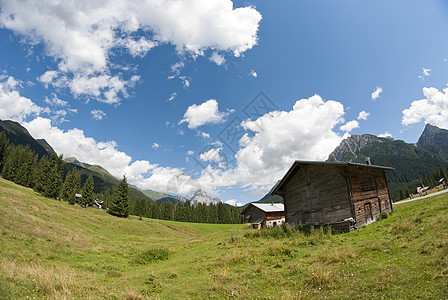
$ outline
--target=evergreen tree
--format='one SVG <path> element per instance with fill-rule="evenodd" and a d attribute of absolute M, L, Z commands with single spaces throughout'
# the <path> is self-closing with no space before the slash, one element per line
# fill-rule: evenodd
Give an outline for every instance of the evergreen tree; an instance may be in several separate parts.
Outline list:
<path fill-rule="evenodd" d="M 118 185 L 115 191 L 114 192 L 113 198 L 110 204 L 109 205 L 108 213 L 119 217 L 127 217 L 129 214 L 129 187 L 125 176 L 123 176 L 123 178 Z"/>
<path fill-rule="evenodd" d="M 63 164 L 62 156 L 57 156 L 56 154 L 52 154 L 49 161 L 49 165 L 50 169 L 46 176 L 43 191 L 43 196 L 50 198 L 54 198 L 56 199 L 59 195 L 62 188 L 63 182 L 62 180 Z"/>
<path fill-rule="evenodd" d="M 43 156 L 40 160 L 33 173 L 34 181 L 34 190 L 39 193 L 43 193 L 45 187 L 47 174 L 49 174 L 50 170 L 50 164 L 47 156 Z"/>
<path fill-rule="evenodd" d="M 2 131 L 0 134 L 0 171 L 2 170 L 6 151 L 9 145 L 10 144 L 8 139 L 7 139 L 5 131 Z"/>
<path fill-rule="evenodd" d="M 80 186 L 80 180 L 81 182 L 80 176 L 75 166 L 67 175 L 64 182 L 62 192 L 62 198 L 66 200 L 71 204 L 75 204 L 76 203 L 76 199 L 75 194 L 79 192 Z"/>
<path fill-rule="evenodd" d="M 82 193 L 82 197 L 80 201 L 82 206 L 86 207 L 94 205 L 93 204 L 95 199 L 94 198 L 94 181 L 92 175 L 90 175 L 87 179 L 82 188 L 81 195 Z"/>

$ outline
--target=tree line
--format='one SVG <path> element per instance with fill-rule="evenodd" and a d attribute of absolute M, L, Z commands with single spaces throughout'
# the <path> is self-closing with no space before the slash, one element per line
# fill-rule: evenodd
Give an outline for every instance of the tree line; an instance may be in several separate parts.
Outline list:
<path fill-rule="evenodd" d="M 238 224 L 244 222 L 239 208 L 230 206 L 221 202 L 217 204 L 210 204 L 208 205 L 200 203 L 196 205 L 192 205 L 190 201 L 180 202 L 175 203 L 171 202 L 152 201 L 148 201 L 144 199 L 136 199 L 131 205 L 131 213 L 138 216 L 156 219 L 170 220 L 184 222 L 204 223 L 225 224 Z"/>
<path fill-rule="evenodd" d="M 95 184 L 91 174 L 81 187 L 81 177 L 76 167 L 68 171 L 64 177 L 64 163 L 62 157 L 55 154 L 39 157 L 29 146 L 15 145 L 9 142 L 4 131 L 0 132 L 0 173 L 2 177 L 23 186 L 32 188 L 37 192 L 46 197 L 65 201 L 73 205 L 77 203 L 84 207 L 92 206 L 96 198 L 103 200 L 102 208 L 106 209 L 109 214 L 126 218 L 129 214 L 150 218 L 186 222 L 209 223 L 243 223 L 239 208 L 230 206 L 222 203 L 206 205 L 200 203 L 194 206 L 188 201 L 184 203 L 177 203 L 156 201 L 134 196 L 130 197 L 128 184 L 125 175 L 112 193 L 107 189 L 102 193 L 94 193 Z M 75 194 L 82 194 L 78 199 Z"/>

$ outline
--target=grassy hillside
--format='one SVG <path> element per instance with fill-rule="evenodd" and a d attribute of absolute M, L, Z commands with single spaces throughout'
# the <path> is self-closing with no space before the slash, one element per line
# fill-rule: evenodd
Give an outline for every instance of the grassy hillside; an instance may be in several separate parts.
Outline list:
<path fill-rule="evenodd" d="M 394 213 L 386 219 L 347 234 L 331 235 L 319 230 L 306 234 L 280 228 L 258 232 L 253 231 L 245 225 L 224 225 L 181 223 L 132 218 L 122 219 L 113 217 L 100 210 L 83 208 L 38 196 L 33 191 L 0 179 L 0 299 L 20 299 L 28 297 L 59 299 L 69 298 L 142 299 L 221 299 L 230 297 L 248 299 L 357 298 L 445 298 L 448 293 L 448 198 L 446 194 L 423 200 L 396 205 Z"/>

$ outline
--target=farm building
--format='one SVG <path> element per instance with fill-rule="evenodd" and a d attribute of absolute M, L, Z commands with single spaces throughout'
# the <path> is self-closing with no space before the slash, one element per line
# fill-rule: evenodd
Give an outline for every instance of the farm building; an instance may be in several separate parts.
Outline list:
<path fill-rule="evenodd" d="M 270 194 L 283 196 L 284 201 L 286 223 L 293 225 L 301 224 L 330 225 L 335 228 L 348 229 L 371 223 L 378 217 L 381 212 L 392 212 L 392 206 L 385 172 L 394 168 L 370 165 L 370 161 L 365 164 L 330 162 L 295 161 L 284 177 L 277 184 Z"/>
<path fill-rule="evenodd" d="M 254 229 L 259 229 L 267 227 L 274 227 L 282 224 L 285 220 L 284 205 L 277 203 L 273 204 L 259 203 L 250 203 L 242 212 L 245 218 L 245 222 L 251 222 Z"/>

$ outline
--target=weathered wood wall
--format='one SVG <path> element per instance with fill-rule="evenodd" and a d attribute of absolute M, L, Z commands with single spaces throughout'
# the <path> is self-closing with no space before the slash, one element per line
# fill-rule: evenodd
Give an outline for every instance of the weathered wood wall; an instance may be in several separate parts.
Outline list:
<path fill-rule="evenodd" d="M 376 220 L 381 212 L 389 212 L 392 210 L 385 173 L 383 169 L 368 168 L 350 167 L 348 171 L 349 175 L 350 191 L 351 200 L 354 208 L 355 216 L 358 226 L 370 223 Z"/>
<path fill-rule="evenodd" d="M 322 165 L 302 165 L 302 167 L 285 187 L 282 191 L 281 195 L 284 199 L 286 218 L 286 222 L 291 225 L 320 223 L 319 224 L 341 221 L 352 216 L 352 212 L 347 181 L 336 166 Z"/>

